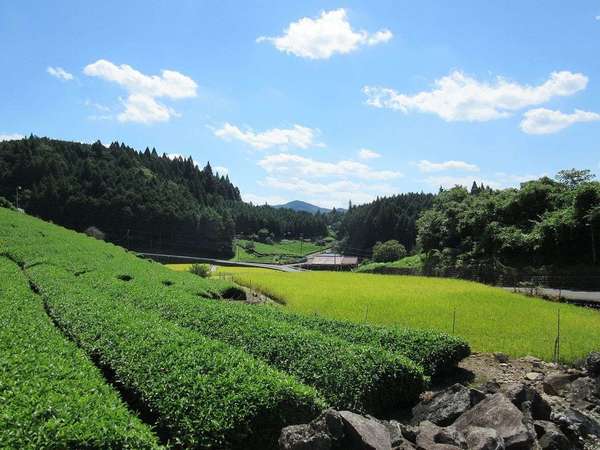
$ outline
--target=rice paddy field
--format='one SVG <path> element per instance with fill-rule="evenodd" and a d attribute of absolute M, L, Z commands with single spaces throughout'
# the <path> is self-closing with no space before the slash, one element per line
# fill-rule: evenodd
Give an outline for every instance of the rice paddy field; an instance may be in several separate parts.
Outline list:
<path fill-rule="evenodd" d="M 504 352 L 513 356 L 533 355 L 550 361 L 553 357 L 558 327 L 557 319 L 560 310 L 560 360 L 571 363 L 591 351 L 600 349 L 600 311 L 533 298 L 477 283 L 462 280 L 407 276 L 336 272 L 315 272 L 285 273 L 262 269 L 219 267 L 219 273 L 232 274 L 234 281 L 256 289 L 284 304 L 287 309 L 300 313 L 374 324 L 433 329 L 454 334 L 467 340 L 474 351 L 491 352 Z"/>

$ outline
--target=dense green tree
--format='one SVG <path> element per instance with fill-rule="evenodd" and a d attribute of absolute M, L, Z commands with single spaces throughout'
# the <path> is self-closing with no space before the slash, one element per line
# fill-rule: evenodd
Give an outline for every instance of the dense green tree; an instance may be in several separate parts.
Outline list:
<path fill-rule="evenodd" d="M 372 253 L 373 253 L 372 259 L 376 262 L 387 262 L 396 261 L 406 256 L 406 251 L 405 247 L 396 240 L 390 240 L 385 242 L 378 242 L 374 245 Z"/>

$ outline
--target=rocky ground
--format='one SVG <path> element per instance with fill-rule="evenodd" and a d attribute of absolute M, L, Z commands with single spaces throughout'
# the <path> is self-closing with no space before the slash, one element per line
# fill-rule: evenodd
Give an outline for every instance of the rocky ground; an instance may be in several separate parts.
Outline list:
<path fill-rule="evenodd" d="M 592 353 L 580 368 L 570 368 L 528 357 L 511 360 L 503 354 L 474 354 L 463 361 L 451 380 L 435 385 L 432 390 L 422 394 L 420 403 L 405 414 L 400 414 L 401 420 L 383 420 L 346 411 L 327 410 L 310 424 L 289 426 L 282 430 L 279 442 L 280 450 L 454 450 L 458 449 L 481 450 L 522 449 L 564 450 L 579 449 L 600 449 L 600 353 Z"/>

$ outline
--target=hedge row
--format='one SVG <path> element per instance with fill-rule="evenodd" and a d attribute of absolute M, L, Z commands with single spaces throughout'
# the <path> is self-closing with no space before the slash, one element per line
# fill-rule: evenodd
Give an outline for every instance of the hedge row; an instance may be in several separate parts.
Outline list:
<path fill-rule="evenodd" d="M 281 320 L 263 317 L 255 312 L 256 307 L 237 303 L 201 299 L 177 289 L 177 284 L 166 286 L 156 283 L 154 273 L 131 271 L 132 279 L 125 283 L 113 283 L 112 268 L 107 268 L 105 273 L 96 274 L 94 282 L 96 289 L 111 295 L 116 299 L 126 300 L 142 309 L 159 313 L 161 317 L 206 336 L 228 343 L 264 360 L 274 367 L 295 376 L 304 383 L 317 388 L 332 406 L 375 414 L 389 411 L 402 405 L 414 402 L 425 387 L 427 381 L 420 366 L 403 355 L 389 352 L 377 345 L 356 345 L 345 340 Z"/>
<path fill-rule="evenodd" d="M 308 421 L 326 406 L 316 391 L 239 350 L 162 319 L 156 314 L 138 309 L 130 303 L 113 299 L 110 294 L 90 286 L 71 273 L 48 264 L 34 266 L 27 270 L 46 300 L 50 313 L 60 328 L 79 343 L 84 350 L 95 358 L 101 366 L 108 368 L 130 397 L 156 424 L 158 433 L 169 440 L 170 445 L 188 448 L 268 448 L 283 425 Z"/>
<path fill-rule="evenodd" d="M 328 335 L 335 336 L 356 344 L 371 345 L 379 346 L 392 352 L 402 354 L 421 365 L 424 369 L 426 374 L 433 376 L 440 374 L 453 367 L 470 354 L 470 348 L 467 342 L 460 338 L 436 331 L 388 327 L 328 319 L 323 317 L 296 314 L 286 311 L 279 307 L 267 306 L 254 307 L 262 317 L 274 320 L 284 321 L 296 326 L 302 326 Z"/>
<path fill-rule="evenodd" d="M 117 394 L 105 381 L 101 374 L 82 351 L 63 337 L 53 325 L 44 310 L 41 299 L 31 292 L 25 277 L 16 264 L 4 257 L 0 258 L 0 447 L 18 449 L 98 448 L 111 449 L 149 449 L 158 448 L 156 436 L 135 416 L 130 413 Z"/>

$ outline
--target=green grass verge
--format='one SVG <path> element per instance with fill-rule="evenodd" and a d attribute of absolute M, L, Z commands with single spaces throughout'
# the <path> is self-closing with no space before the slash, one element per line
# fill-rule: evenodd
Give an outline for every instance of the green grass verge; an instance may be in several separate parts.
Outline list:
<path fill-rule="evenodd" d="M 0 374 L 0 447 L 16 449 L 102 448 L 109 449 L 147 449 L 158 448 L 157 438 L 135 415 L 131 414 L 119 397 L 116 391 L 107 384 L 99 371 L 75 345 L 64 338 L 51 322 L 45 311 L 40 297 L 32 293 L 22 272 L 15 263 L 4 257 L 0 257 Z"/>
<path fill-rule="evenodd" d="M 375 263 L 377 262 L 361 265 L 353 271 L 355 272 L 360 273 L 394 273 L 395 271 L 400 272 L 408 270 L 416 270 L 422 268 L 422 255 L 411 255 L 413 256 L 408 256 L 397 261 L 382 263 Z"/>
<path fill-rule="evenodd" d="M 286 273 L 260 269 L 222 268 L 219 272 L 234 274 L 234 279 L 245 285 L 252 285 L 267 295 L 283 300 L 290 311 L 354 322 L 418 329 L 430 329 L 453 334 L 466 340 L 474 351 L 487 352 L 504 352 L 514 357 L 532 355 L 548 360 L 552 360 L 557 328 L 557 314 L 560 309 L 561 327 L 561 362 L 573 362 L 590 352 L 600 350 L 600 311 L 528 297 L 478 283 L 460 280 L 424 277 L 331 272 Z"/>
<path fill-rule="evenodd" d="M 284 240 L 271 244 L 267 244 L 254 241 L 255 253 L 248 252 L 245 247 L 249 241 L 240 239 L 236 241 L 236 255 L 230 259 L 233 261 L 271 263 L 284 263 L 297 260 L 309 254 L 320 251 L 325 250 L 328 246 L 321 246 L 311 242 L 302 242 L 298 240 Z"/>

